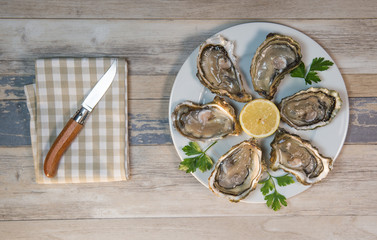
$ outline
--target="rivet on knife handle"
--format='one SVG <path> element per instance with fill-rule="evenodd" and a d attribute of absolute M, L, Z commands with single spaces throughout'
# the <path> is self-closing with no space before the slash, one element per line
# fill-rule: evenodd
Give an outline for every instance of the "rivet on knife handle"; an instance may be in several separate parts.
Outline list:
<path fill-rule="evenodd" d="M 88 116 L 93 109 L 100 100 L 110 86 L 114 79 L 116 74 L 117 60 L 114 60 L 110 67 L 107 71 L 96 84 L 86 98 L 82 104 L 82 106 L 68 122 L 55 141 L 52 145 L 45 159 L 44 166 L 44 172 L 47 177 L 54 177 L 57 173 L 58 168 L 61 157 L 71 144 L 82 128 Z"/>

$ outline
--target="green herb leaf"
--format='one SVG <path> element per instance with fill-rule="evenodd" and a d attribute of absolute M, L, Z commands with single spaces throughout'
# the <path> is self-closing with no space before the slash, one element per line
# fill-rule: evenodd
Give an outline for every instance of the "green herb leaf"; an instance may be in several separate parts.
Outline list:
<path fill-rule="evenodd" d="M 301 61 L 300 65 L 292 71 L 291 70 L 291 74 L 290 72 L 291 77 L 305 78 L 306 73 L 305 68 L 305 64 Z"/>
<path fill-rule="evenodd" d="M 313 84 L 313 82 L 317 83 L 321 81 L 321 80 L 317 74 L 317 72 L 308 72 L 307 77 L 306 75 L 305 80 L 306 84 Z"/>
<path fill-rule="evenodd" d="M 266 201 L 267 206 L 272 208 L 275 211 L 279 210 L 281 207 L 281 205 L 286 206 L 287 206 L 287 204 L 285 196 L 280 194 L 275 190 L 274 192 L 268 195 L 264 198 Z"/>
<path fill-rule="evenodd" d="M 202 155 L 201 155 L 198 161 L 198 167 L 201 172 L 204 172 L 211 169 L 213 165 L 213 163 L 212 159 L 208 156 L 204 154 Z"/>
<path fill-rule="evenodd" d="M 307 72 L 305 68 L 305 64 L 301 61 L 298 67 L 291 71 L 290 75 L 293 77 L 304 78 L 306 85 L 320 82 L 321 80 L 318 75 L 316 71 L 324 71 L 334 64 L 334 63 L 328 60 L 326 60 L 322 57 L 318 57 L 313 59 L 308 72 Z"/>
<path fill-rule="evenodd" d="M 194 142 L 188 142 L 190 143 L 182 148 L 182 149 L 185 153 L 187 156 L 191 156 L 196 155 L 196 156 L 189 158 L 185 158 L 180 164 L 178 169 L 181 170 L 185 171 L 186 173 L 195 172 L 197 168 L 203 172 L 204 172 L 211 169 L 213 165 L 213 161 L 212 160 L 205 152 L 215 144 L 218 142 L 216 141 L 213 143 L 203 152 L 200 147 L 198 143 Z"/>
<path fill-rule="evenodd" d="M 330 69 L 328 68 L 334 64 L 334 63 L 329 60 L 326 60 L 322 57 L 318 57 L 320 58 L 314 58 L 310 67 L 310 68 L 309 72 L 314 71 L 324 71 L 328 69 Z"/>
<path fill-rule="evenodd" d="M 292 176 L 291 176 L 287 174 L 282 176 L 277 177 L 273 177 L 276 179 L 279 186 L 286 186 L 295 182 Z"/>
<path fill-rule="evenodd" d="M 191 158 L 186 158 L 181 162 L 179 166 L 179 170 L 182 170 L 187 172 L 185 173 L 195 172 L 197 167 L 197 165 L 198 157 L 195 157 Z"/>
<path fill-rule="evenodd" d="M 201 154 L 202 152 L 199 145 L 197 144 L 199 143 L 193 142 L 189 142 L 189 145 L 184 146 L 182 149 L 188 157 L 189 156 L 194 155 Z"/>
<path fill-rule="evenodd" d="M 263 185 L 260 190 L 265 197 L 264 199 L 266 200 L 266 205 L 271 208 L 275 211 L 279 210 L 282 206 L 280 205 L 287 206 L 287 204 L 285 196 L 277 192 L 275 182 L 273 179 L 277 179 L 276 180 L 279 186 L 286 186 L 290 184 L 295 182 L 293 177 L 291 175 L 287 174 L 279 177 L 275 177 L 271 175 L 268 171 L 265 172 L 268 174 L 268 178 L 264 180 L 259 182 L 259 184 L 263 184 Z"/>
<path fill-rule="evenodd" d="M 268 178 L 268 179 L 261 182 L 259 183 L 261 184 L 265 184 L 260 188 L 262 189 L 260 189 L 262 193 L 264 196 L 270 192 L 271 191 L 275 189 L 275 187 L 273 181 L 271 177 Z"/>
<path fill-rule="evenodd" d="M 264 199 L 266 200 L 266 204 L 268 207 L 272 207 L 271 206 L 274 200 L 274 193 L 272 193 L 266 196 L 265 197 Z"/>

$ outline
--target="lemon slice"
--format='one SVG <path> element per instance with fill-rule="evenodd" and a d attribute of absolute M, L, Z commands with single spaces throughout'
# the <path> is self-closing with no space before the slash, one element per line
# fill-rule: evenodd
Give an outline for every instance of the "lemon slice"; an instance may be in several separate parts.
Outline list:
<path fill-rule="evenodd" d="M 277 129 L 279 125 L 280 121 L 280 113 L 278 109 L 274 103 L 268 100 L 264 99 L 255 99 L 246 104 L 241 111 L 239 120 L 242 128 L 247 134 L 253 137 L 258 138 L 262 138 L 267 137 L 273 134 Z"/>

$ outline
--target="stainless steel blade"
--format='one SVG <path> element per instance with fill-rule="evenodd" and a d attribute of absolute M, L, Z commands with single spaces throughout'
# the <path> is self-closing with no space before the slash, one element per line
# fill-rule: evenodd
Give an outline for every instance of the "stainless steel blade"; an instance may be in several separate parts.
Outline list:
<path fill-rule="evenodd" d="M 108 70 L 107 71 L 98 81 L 94 87 L 88 95 L 82 104 L 82 106 L 86 109 L 91 112 L 96 105 L 100 100 L 106 92 L 112 83 L 115 77 L 117 69 L 117 60 L 115 59 Z"/>

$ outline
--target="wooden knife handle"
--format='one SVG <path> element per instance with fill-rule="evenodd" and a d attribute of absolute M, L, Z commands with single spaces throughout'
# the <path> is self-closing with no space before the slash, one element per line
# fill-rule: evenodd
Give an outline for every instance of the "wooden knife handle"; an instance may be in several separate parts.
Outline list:
<path fill-rule="evenodd" d="M 57 172 L 60 160 L 62 156 L 67 149 L 83 127 L 83 125 L 77 122 L 71 118 L 66 125 L 54 142 L 47 155 L 45 159 L 44 166 L 44 171 L 46 176 L 51 178 L 55 176 Z"/>

